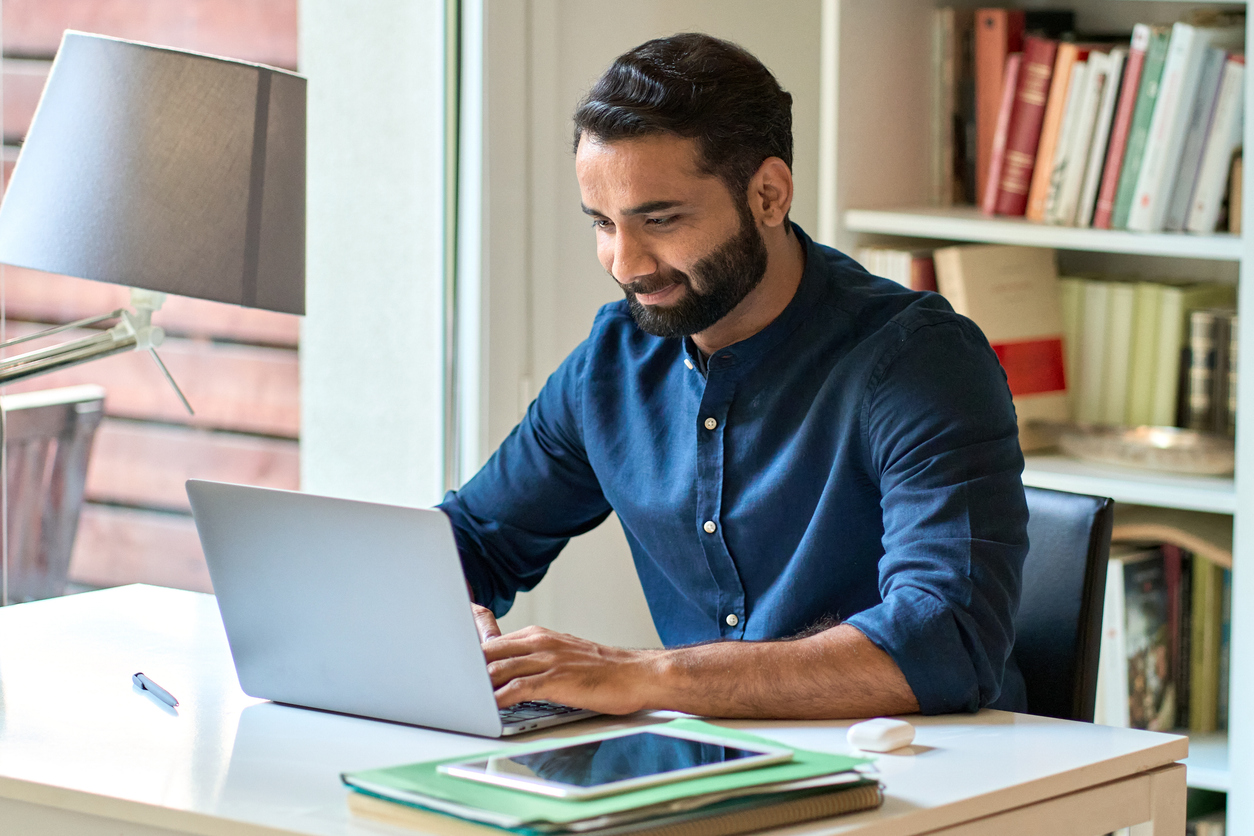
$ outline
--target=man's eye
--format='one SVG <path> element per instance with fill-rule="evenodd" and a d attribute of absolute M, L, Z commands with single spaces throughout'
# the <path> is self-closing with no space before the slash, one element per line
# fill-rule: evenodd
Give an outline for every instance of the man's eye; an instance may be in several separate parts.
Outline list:
<path fill-rule="evenodd" d="M 609 229 L 612 225 L 608 219 L 593 219 L 592 223 L 593 229 Z"/>
<path fill-rule="evenodd" d="M 665 216 L 663 217 L 651 217 L 646 220 L 646 225 L 659 226 L 664 226 L 668 225 L 674 221 L 674 216 Z"/>

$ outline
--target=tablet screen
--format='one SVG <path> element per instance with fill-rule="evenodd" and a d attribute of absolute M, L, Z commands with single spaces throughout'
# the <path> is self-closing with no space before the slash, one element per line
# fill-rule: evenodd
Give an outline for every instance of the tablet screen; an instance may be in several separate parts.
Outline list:
<path fill-rule="evenodd" d="M 585 788 L 659 775 L 680 770 L 741 760 L 761 755 L 763 750 L 754 750 L 648 732 L 643 732 L 514 756 L 501 756 L 458 764 L 461 768 L 487 775 L 509 776 Z"/>

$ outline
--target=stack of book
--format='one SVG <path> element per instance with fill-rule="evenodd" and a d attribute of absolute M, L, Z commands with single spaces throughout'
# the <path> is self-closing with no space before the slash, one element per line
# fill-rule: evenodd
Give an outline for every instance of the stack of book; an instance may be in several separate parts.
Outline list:
<path fill-rule="evenodd" d="M 868 271 L 874 275 L 892 280 L 910 289 L 918 291 L 937 291 L 937 284 L 932 249 L 904 249 L 884 247 L 863 247 L 859 249 L 858 260 Z"/>
<path fill-rule="evenodd" d="M 1035 32 L 1032 16 L 1008 9 L 981 9 L 972 14 L 943 9 L 937 12 L 938 78 L 934 124 L 958 126 L 947 132 L 936 128 L 937 203 L 977 202 L 986 213 L 1015 216 L 1052 224 L 1147 232 L 1182 231 L 1209 233 L 1239 224 L 1239 180 L 1231 176 L 1241 145 L 1244 96 L 1243 17 L 1213 13 L 1165 27 L 1137 24 L 1128 43 L 1059 40 L 1046 31 Z M 964 139 L 973 138 L 966 153 L 955 144 L 955 135 Z M 960 46 L 969 42 L 971 53 L 966 61 Z M 968 69 L 972 77 L 968 85 L 960 75 Z M 963 35 L 968 24 L 975 28 L 971 38 Z M 969 169 L 968 186 L 958 186 Z M 954 163 L 944 159 L 952 149 Z"/>
<path fill-rule="evenodd" d="M 464 757 L 342 774 L 342 781 L 350 788 L 349 805 L 355 815 L 432 832 L 448 829 L 440 816 L 451 816 L 524 834 L 589 834 L 593 836 L 730 836 L 878 807 L 884 799 L 880 783 L 862 772 L 870 761 L 864 758 L 792 749 L 792 760 L 783 763 L 674 782 L 585 799 L 560 798 L 467 780 L 441 771 L 441 765 Z M 744 732 L 717 727 L 686 717 L 657 727 L 674 731 L 709 735 L 778 748 L 782 745 Z M 527 747 L 515 747 L 484 754 L 490 763 L 496 757 L 518 758 Z M 568 746 L 593 741 L 596 734 L 563 740 Z M 557 762 L 564 770 L 572 764 Z"/>
<path fill-rule="evenodd" d="M 1060 282 L 1067 375 L 1073 395 L 1073 419 L 1081 423 L 1130 426 L 1177 426 L 1232 436 L 1235 425 L 1237 319 L 1234 312 L 1235 286 L 1223 284 L 1063 277 Z"/>
<path fill-rule="evenodd" d="M 1212 732 L 1226 729 L 1228 718 L 1228 640 L 1231 617 L 1231 572 L 1209 560 L 1171 545 L 1149 547 L 1113 546 L 1107 579 L 1095 721 L 1101 724 L 1164 731 Z"/>

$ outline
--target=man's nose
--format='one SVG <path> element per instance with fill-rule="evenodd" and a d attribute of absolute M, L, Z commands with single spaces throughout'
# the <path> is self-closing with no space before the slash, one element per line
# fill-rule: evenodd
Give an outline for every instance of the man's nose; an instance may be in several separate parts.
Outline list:
<path fill-rule="evenodd" d="M 619 283 L 628 284 L 640 278 L 654 274 L 657 269 L 657 263 L 637 236 L 629 232 L 625 233 L 620 230 L 615 236 L 612 268 L 611 273 Z"/>

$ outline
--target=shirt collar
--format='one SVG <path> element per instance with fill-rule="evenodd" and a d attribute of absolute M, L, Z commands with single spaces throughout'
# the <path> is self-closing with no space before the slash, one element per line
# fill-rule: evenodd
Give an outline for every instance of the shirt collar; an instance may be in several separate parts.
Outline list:
<path fill-rule="evenodd" d="M 704 374 L 707 367 L 716 369 L 752 360 L 772 349 L 792 333 L 811 309 L 821 291 L 822 284 L 821 259 L 817 246 L 797 224 L 793 222 L 792 228 L 804 248 L 805 265 L 801 279 L 793 297 L 783 311 L 762 330 L 748 338 L 719 350 L 705 360 L 690 336 L 683 338 L 684 348 L 694 368 Z"/>

